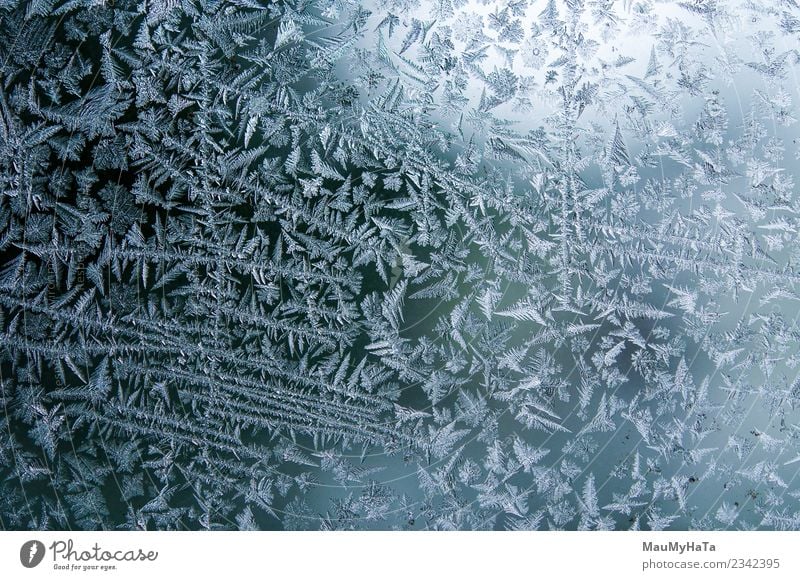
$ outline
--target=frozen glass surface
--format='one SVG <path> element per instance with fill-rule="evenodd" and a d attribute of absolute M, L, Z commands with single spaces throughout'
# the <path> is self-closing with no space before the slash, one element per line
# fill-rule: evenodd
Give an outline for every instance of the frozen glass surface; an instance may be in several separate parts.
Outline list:
<path fill-rule="evenodd" d="M 800 7 L 794 0 L 514 0 L 266 1 L 256 0 L 0 0 L 0 529 L 582 529 L 800 529 L 799 227 L 797 119 Z"/>

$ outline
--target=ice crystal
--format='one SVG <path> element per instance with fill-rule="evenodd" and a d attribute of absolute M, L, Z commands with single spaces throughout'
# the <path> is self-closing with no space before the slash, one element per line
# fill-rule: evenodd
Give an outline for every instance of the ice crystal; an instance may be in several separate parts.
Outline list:
<path fill-rule="evenodd" d="M 604 0 L 412 1 L 0 0 L 0 432 L 0 525 L 4 529 L 800 529 L 800 444 L 799 211 L 794 175 L 800 153 L 795 113 L 800 8 L 793 2 Z"/>

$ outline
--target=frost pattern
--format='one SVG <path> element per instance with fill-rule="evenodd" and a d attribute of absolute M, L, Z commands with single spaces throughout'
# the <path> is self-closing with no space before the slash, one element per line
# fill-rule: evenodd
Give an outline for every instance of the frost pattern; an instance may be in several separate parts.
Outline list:
<path fill-rule="evenodd" d="M 799 203 L 796 187 L 799 5 L 755 0 L 510 0 L 268 1 L 256 0 L 0 0 L 0 401 L 0 528 L 8 529 L 800 529 Z"/>

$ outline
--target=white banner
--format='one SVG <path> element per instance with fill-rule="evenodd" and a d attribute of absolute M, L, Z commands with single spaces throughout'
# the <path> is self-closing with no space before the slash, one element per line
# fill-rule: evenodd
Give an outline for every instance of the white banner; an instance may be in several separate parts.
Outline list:
<path fill-rule="evenodd" d="M 553 577 L 613 579 L 644 578 L 735 578 L 800 579 L 797 532 L 335 532 L 4 532 L 0 534 L 0 578 L 176 578 L 252 577 L 273 578 L 373 580 L 381 578 L 530 578 Z"/>

